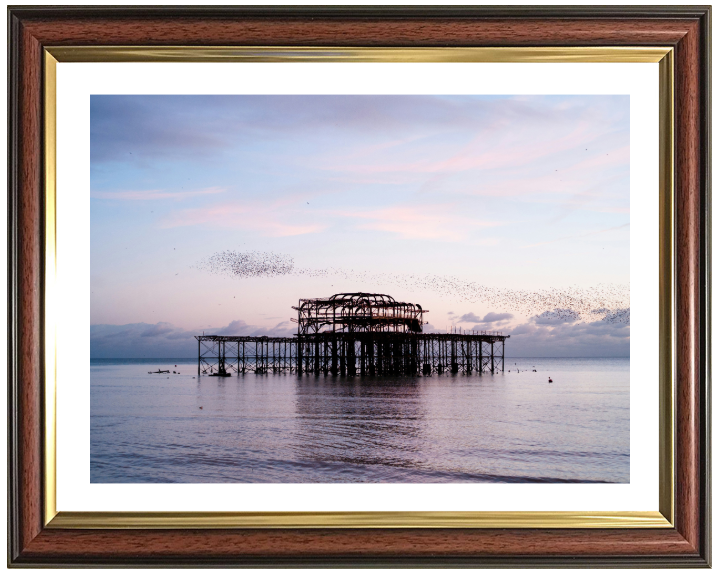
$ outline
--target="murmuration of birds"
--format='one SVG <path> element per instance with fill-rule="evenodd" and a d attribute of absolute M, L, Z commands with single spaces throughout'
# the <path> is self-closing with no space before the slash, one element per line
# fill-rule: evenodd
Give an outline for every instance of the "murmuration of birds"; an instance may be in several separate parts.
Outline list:
<path fill-rule="evenodd" d="M 616 284 L 602 284 L 592 287 L 551 288 L 540 290 L 517 290 L 485 286 L 469 280 L 449 275 L 390 273 L 377 273 L 359 270 L 336 268 L 297 268 L 291 256 L 274 252 L 225 250 L 214 254 L 197 264 L 196 268 L 213 273 L 241 279 L 278 277 L 290 275 L 320 278 L 332 277 L 351 282 L 373 283 L 377 285 L 393 285 L 407 289 L 431 292 L 451 296 L 456 300 L 472 303 L 481 303 L 489 307 L 535 317 L 540 323 L 587 321 L 599 321 L 614 324 L 630 324 L 629 286 Z"/>
<path fill-rule="evenodd" d="M 256 251 L 240 252 L 230 250 L 216 253 L 200 263 L 197 267 L 218 274 L 224 274 L 243 279 L 257 277 L 274 277 L 292 274 L 295 270 L 293 258 L 287 255 L 271 252 L 262 252 Z"/>

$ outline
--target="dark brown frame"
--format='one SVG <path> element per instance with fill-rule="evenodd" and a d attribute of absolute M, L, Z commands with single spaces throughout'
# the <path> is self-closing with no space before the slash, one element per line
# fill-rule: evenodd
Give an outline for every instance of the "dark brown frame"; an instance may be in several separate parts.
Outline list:
<path fill-rule="evenodd" d="M 99 8 L 77 7 L 9 7 L 9 411 L 9 565 L 14 566 L 104 565 L 333 566 L 590 566 L 710 566 L 709 342 L 710 278 L 710 7 L 501 7 L 497 8 L 219 7 L 129 7 Z M 44 527 L 42 477 L 43 288 L 44 204 L 43 182 L 42 47 L 53 45 L 163 45 L 386 46 L 671 46 L 675 48 L 676 332 L 676 527 L 664 529 L 335 529 L 92 530 L 52 529 Z"/>

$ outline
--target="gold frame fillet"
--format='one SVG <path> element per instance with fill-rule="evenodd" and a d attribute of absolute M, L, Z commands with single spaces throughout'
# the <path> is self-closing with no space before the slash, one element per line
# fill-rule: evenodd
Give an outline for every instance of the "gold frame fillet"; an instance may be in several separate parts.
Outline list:
<path fill-rule="evenodd" d="M 187 47 L 64 46 L 44 48 L 44 177 L 46 208 L 45 219 L 45 334 L 44 445 L 45 467 L 44 485 L 45 525 L 50 528 L 66 529 L 289 528 L 668 528 L 674 527 L 675 505 L 675 476 L 674 301 L 674 60 L 672 47 L 597 47 L 421 48 L 251 47 Z M 521 512 L 197 512 L 58 512 L 56 505 L 56 393 L 55 280 L 57 247 L 56 238 L 56 66 L 58 62 L 459 62 L 568 63 L 617 62 L 659 64 L 660 157 L 660 283 L 659 348 L 660 354 L 659 511 L 567 512 L 563 511 Z"/>

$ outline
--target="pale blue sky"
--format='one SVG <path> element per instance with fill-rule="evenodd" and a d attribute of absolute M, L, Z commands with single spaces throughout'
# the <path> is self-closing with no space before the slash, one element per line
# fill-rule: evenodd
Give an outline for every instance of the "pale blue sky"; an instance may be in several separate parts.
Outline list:
<path fill-rule="evenodd" d="M 418 302 L 431 311 L 426 319 L 438 329 L 454 323 L 468 329 L 489 313 L 514 315 L 482 326 L 527 334 L 529 329 L 554 331 L 520 310 L 499 309 L 482 300 L 468 301 L 438 289 L 437 283 L 405 282 L 405 277 L 448 277 L 505 290 L 590 289 L 600 284 L 629 285 L 629 193 L 630 171 L 629 96 L 92 96 L 91 101 L 91 324 L 172 324 L 175 335 L 243 322 L 262 332 L 286 333 L 297 299 L 359 290 L 388 292 L 400 300 Z M 354 270 L 354 275 L 292 276 L 240 279 L 215 275 L 196 266 L 205 259 L 224 250 L 275 252 L 291 256 L 297 268 Z M 598 336 L 613 353 L 627 345 L 629 329 L 625 324 Z M 566 321 L 561 330 L 581 330 Z"/>

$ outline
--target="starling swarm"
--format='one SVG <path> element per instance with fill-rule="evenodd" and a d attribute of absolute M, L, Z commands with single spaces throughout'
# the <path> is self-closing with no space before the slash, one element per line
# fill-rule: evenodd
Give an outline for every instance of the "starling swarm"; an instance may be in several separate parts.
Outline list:
<path fill-rule="evenodd" d="M 603 284 L 593 287 L 550 288 L 536 291 L 503 289 L 484 286 L 475 282 L 453 276 L 429 274 L 421 275 L 398 273 L 375 273 L 350 269 L 328 268 L 295 268 L 293 257 L 273 252 L 249 251 L 241 252 L 229 250 L 214 254 L 196 266 L 200 269 L 241 279 L 274 277 L 290 275 L 321 278 L 332 277 L 352 282 L 374 283 L 380 285 L 394 285 L 407 289 L 432 292 L 449 296 L 457 300 L 473 303 L 480 303 L 496 309 L 510 310 L 536 318 L 541 323 L 588 321 L 601 321 L 616 324 L 630 324 L 630 291 L 627 285 Z"/>

